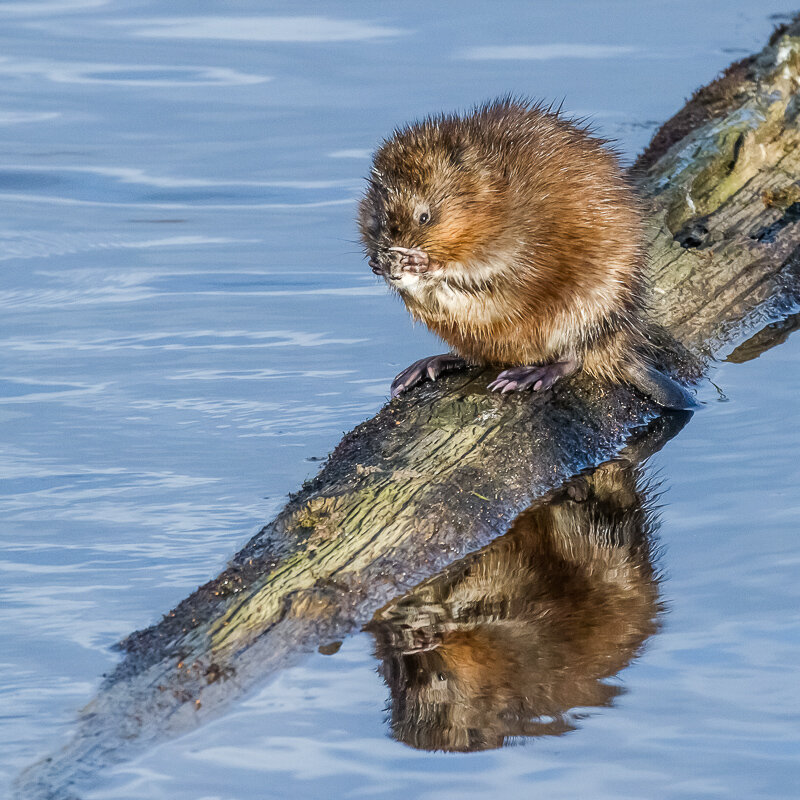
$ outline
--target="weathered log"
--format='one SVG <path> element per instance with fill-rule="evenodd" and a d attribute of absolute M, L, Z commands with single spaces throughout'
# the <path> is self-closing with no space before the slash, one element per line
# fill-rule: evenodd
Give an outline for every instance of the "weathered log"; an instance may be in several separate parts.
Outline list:
<path fill-rule="evenodd" d="M 22 797 L 68 797 L 71 785 L 134 748 L 197 726 L 255 683 L 314 648 L 364 626 L 379 608 L 462 557 L 504 534 L 517 516 L 578 473 L 593 468 L 620 452 L 634 432 L 658 416 L 659 410 L 625 386 L 600 387 L 577 377 L 545 395 L 498 396 L 485 391 L 488 375 L 471 372 L 428 384 L 394 401 L 343 438 L 325 466 L 238 555 L 218 578 L 201 587 L 156 625 L 124 640 L 125 658 L 82 714 L 75 737 L 59 754 L 26 770 L 17 786 Z M 670 365 L 679 377 L 692 377 L 727 346 L 786 313 L 796 301 L 800 277 L 800 126 L 800 20 L 777 31 L 763 52 L 732 65 L 721 78 L 697 92 L 682 111 L 664 126 L 630 172 L 651 208 L 650 253 L 653 318 L 663 327 Z"/>

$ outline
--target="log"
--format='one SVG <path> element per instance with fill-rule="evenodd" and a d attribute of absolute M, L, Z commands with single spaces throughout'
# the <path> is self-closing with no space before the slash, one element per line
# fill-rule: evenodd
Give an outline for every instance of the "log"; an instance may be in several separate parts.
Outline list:
<path fill-rule="evenodd" d="M 204 723 L 251 687 L 321 645 L 328 645 L 365 626 L 395 599 L 449 571 L 455 563 L 507 533 L 526 509 L 551 507 L 559 487 L 614 457 L 648 424 L 669 428 L 686 421 L 680 416 L 659 417 L 662 412 L 627 386 L 597 386 L 578 375 L 545 395 L 498 396 L 485 390 L 490 374 L 473 371 L 449 376 L 394 400 L 343 438 L 324 466 L 243 549 L 220 576 L 201 587 L 153 627 L 131 635 L 121 644 L 125 657 L 80 716 L 74 738 L 59 753 L 27 769 L 16 785 L 20 798 L 65 798 L 99 769 L 167 736 L 174 736 Z M 796 310 L 800 277 L 800 126 L 800 18 L 778 29 L 762 52 L 733 64 L 660 129 L 630 172 L 648 207 L 652 319 L 661 327 L 666 366 L 680 379 L 698 379 L 708 362 L 745 337 Z M 381 650 L 388 638 L 379 614 L 372 623 Z M 637 650 L 633 641 L 619 662 L 620 666 Z"/>

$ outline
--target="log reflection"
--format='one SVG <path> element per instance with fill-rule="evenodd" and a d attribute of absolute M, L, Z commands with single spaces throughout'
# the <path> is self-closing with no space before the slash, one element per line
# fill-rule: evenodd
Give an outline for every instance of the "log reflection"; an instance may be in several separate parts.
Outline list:
<path fill-rule="evenodd" d="M 497 748 L 518 737 L 564 734 L 576 725 L 569 709 L 610 705 L 622 689 L 605 681 L 627 666 L 656 628 L 659 608 L 657 579 L 652 561 L 654 519 L 653 494 L 634 465 L 619 461 L 604 464 L 587 477 L 580 478 L 548 502 L 533 506 L 518 517 L 507 534 L 475 554 L 455 564 L 379 611 L 367 628 L 374 636 L 382 673 L 391 693 L 391 732 L 393 737 L 414 747 L 429 750 L 469 751 Z"/>
<path fill-rule="evenodd" d="M 666 414 L 637 432 L 624 451 L 626 460 L 608 462 L 525 511 L 508 527 L 509 506 L 495 499 L 469 520 L 475 527 L 490 515 L 507 532 L 485 547 L 455 561 L 448 557 L 476 533 L 443 513 L 444 538 L 414 538 L 414 561 L 427 576 L 422 582 L 394 567 L 411 563 L 402 550 L 357 571 L 360 583 L 341 571 L 310 575 L 309 564 L 276 545 L 259 556 L 247 546 L 218 578 L 201 587 L 151 628 L 129 636 L 125 643 L 125 656 L 81 713 L 72 739 L 59 751 L 27 768 L 16 782 L 17 797 L 27 800 L 75 800 L 76 788 L 91 784 L 100 770 L 206 723 L 251 689 L 317 650 L 335 654 L 338 641 L 366 627 L 373 635 L 392 698 L 391 728 L 395 738 L 419 748 L 464 751 L 499 747 L 515 737 L 563 733 L 575 725 L 569 709 L 608 705 L 620 690 L 603 681 L 626 666 L 657 627 L 658 591 L 652 560 L 654 492 L 648 488 L 641 464 L 682 428 L 691 414 Z"/>

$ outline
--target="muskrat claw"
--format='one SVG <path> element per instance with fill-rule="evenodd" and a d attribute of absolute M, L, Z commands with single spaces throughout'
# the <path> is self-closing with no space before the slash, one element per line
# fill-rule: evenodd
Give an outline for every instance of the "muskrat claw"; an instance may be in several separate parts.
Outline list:
<path fill-rule="evenodd" d="M 388 247 L 389 251 L 398 253 L 401 257 L 400 263 L 403 268 L 413 272 L 422 272 L 437 265 L 436 262 L 431 262 L 427 253 L 421 249 L 413 248 L 407 248 L 398 246 Z"/>

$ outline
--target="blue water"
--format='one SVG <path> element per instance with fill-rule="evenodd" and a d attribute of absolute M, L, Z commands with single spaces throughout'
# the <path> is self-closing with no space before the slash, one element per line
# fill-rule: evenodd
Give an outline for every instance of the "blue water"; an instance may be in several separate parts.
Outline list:
<path fill-rule="evenodd" d="M 590 117 L 631 158 L 691 92 L 732 60 L 762 47 L 786 0 L 687 2 L 407 2 L 393 6 L 368 3 L 169 3 L 46 0 L 0 3 L 0 345 L 1 495 L 0 794 L 23 767 L 57 749 L 118 656 L 109 648 L 132 630 L 147 626 L 220 569 L 352 426 L 380 408 L 396 371 L 439 346 L 382 289 L 361 258 L 352 216 L 371 149 L 393 126 L 428 112 L 458 108 L 507 92 L 562 100 L 568 113 Z M 318 655 L 285 672 L 206 727 L 99 774 L 85 798 L 232 800 L 245 797 L 528 798 L 795 798 L 800 780 L 800 650 L 798 409 L 800 340 L 796 337 L 748 364 L 721 364 L 712 377 L 730 399 L 722 404 L 711 385 L 702 389 L 709 406 L 653 460 L 651 469 L 663 482 L 660 566 L 667 612 L 641 657 L 618 677 L 626 691 L 611 708 L 591 709 L 576 732 L 490 752 L 455 755 L 416 752 L 388 738 L 387 697 L 367 633 L 349 639 L 335 656 Z"/>

